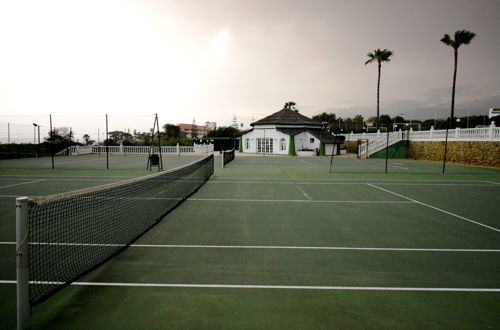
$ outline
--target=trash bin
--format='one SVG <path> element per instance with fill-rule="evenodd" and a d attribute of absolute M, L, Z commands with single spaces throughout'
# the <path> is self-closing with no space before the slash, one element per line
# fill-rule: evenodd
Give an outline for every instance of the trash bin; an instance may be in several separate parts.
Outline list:
<path fill-rule="evenodd" d="M 150 166 L 159 166 L 160 164 L 159 159 L 159 155 L 157 154 L 151 154 L 150 157 Z"/>

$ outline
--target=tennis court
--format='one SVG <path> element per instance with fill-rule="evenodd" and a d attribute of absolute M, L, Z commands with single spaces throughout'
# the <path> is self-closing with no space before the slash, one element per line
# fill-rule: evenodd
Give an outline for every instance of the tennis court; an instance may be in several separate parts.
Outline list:
<path fill-rule="evenodd" d="M 215 174 L 200 189 L 124 251 L 102 266 L 33 308 L 32 320 L 35 328 L 76 329 L 101 328 L 114 329 L 161 328 L 386 328 L 496 328 L 500 322 L 500 210 L 500 174 L 498 170 L 451 165 L 449 174 L 440 174 L 440 164 L 407 160 L 391 161 L 391 174 L 384 174 L 385 161 L 334 158 L 334 172 L 329 174 L 330 158 L 270 157 L 239 157 L 222 169 L 219 156 L 215 160 Z M 15 196 L 42 196 L 115 182 L 146 174 L 144 158 L 117 158 L 116 170 L 105 172 L 97 155 L 60 158 L 60 169 L 53 172 L 43 166 L 51 159 L 12 160 L 0 162 L 0 259 L 4 267 L 0 268 L 1 328 L 12 329 L 16 327 L 15 248 Z M 195 159 L 191 157 L 165 158 L 169 168 L 189 163 Z"/>

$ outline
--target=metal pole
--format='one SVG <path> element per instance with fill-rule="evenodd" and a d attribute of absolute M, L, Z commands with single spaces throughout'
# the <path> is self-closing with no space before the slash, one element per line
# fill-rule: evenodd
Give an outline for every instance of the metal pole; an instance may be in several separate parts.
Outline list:
<path fill-rule="evenodd" d="M 40 125 L 37 126 L 38 130 L 38 146 L 37 144 L 38 153 L 36 154 L 40 153 Z"/>
<path fill-rule="evenodd" d="M 445 147 L 443 163 L 442 174 L 445 174 L 446 161 L 447 155 L 447 149 L 448 137 L 448 133 L 449 129 L 448 126 L 446 130 Z"/>
<path fill-rule="evenodd" d="M 158 115 L 156 114 L 155 113 L 156 119 L 155 119 L 157 127 L 158 141 L 159 152 L 160 160 L 160 166 L 159 170 L 163 170 L 162 152 L 161 151 L 161 137 L 159 128 L 159 124 Z"/>
<path fill-rule="evenodd" d="M 387 135 L 386 142 L 386 155 L 385 170 L 385 174 L 387 174 L 388 170 L 388 159 L 389 143 L 389 132 L 387 129 L 387 132 L 386 137 Z"/>
<path fill-rule="evenodd" d="M 333 161 L 334 154 L 335 152 L 335 148 L 337 144 L 338 143 L 333 143 L 332 147 L 332 151 L 330 163 L 329 173 L 332 173 Z M 337 138 L 336 140 L 337 135 L 335 133 L 334 137 L 335 135 L 335 140 L 333 141 L 337 142 Z"/>
<path fill-rule="evenodd" d="M 10 123 L 7 123 L 8 133 L 8 144 L 10 144 Z"/>
<path fill-rule="evenodd" d="M 29 197 L 21 197 L 16 199 L 16 254 L 17 304 L 17 329 L 21 330 L 29 328 L 30 314 L 29 289 L 29 259 L 28 236 L 28 207 Z"/>
<path fill-rule="evenodd" d="M 104 140 L 106 147 L 106 170 L 109 170 L 109 149 L 108 132 L 108 116 L 106 113 L 106 131 L 105 142 Z"/>
<path fill-rule="evenodd" d="M 98 132 L 97 143 L 98 155 L 100 158 L 100 131 L 98 127 Z"/>
<path fill-rule="evenodd" d="M 51 114 L 49 115 L 50 121 L 50 129 L 51 147 L 51 154 L 52 170 L 54 170 L 54 137 L 52 123 L 52 119 Z"/>
<path fill-rule="evenodd" d="M 33 123 L 34 131 L 34 136 L 33 149 L 35 156 L 36 157 L 37 157 L 36 142 L 36 128 L 37 124 Z"/>

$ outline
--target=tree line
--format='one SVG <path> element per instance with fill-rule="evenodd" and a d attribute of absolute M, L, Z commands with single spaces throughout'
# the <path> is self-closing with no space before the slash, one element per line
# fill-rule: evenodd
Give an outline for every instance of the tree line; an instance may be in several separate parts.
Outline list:
<path fill-rule="evenodd" d="M 312 119 L 323 124 L 328 131 L 337 134 L 357 133 L 366 132 L 368 127 L 373 127 L 376 132 L 376 126 L 367 126 L 366 123 L 376 123 L 377 117 L 375 116 L 369 117 L 366 121 L 362 115 L 357 115 L 353 117 L 342 118 L 333 113 L 329 113 L 323 112 L 312 117 Z M 408 120 L 398 115 L 393 117 L 386 114 L 379 115 L 379 128 L 385 128 L 390 131 L 407 130 L 411 128 L 414 130 L 428 130 L 432 127 L 435 129 L 447 129 L 448 121 L 444 119 Z M 472 115 L 474 116 L 455 117 L 455 123 L 454 127 L 465 128 L 470 128 L 483 125 L 489 125 L 490 121 L 487 115 Z M 493 118 L 497 126 L 500 125 L 500 117 Z"/>
<path fill-rule="evenodd" d="M 205 135 L 199 135 L 196 131 L 192 131 L 190 139 L 177 125 L 167 123 L 163 125 L 160 135 L 162 145 L 175 145 L 178 143 L 181 145 L 191 146 L 194 140 L 202 140 L 224 138 L 233 138 L 241 136 L 245 132 L 231 126 L 223 126 L 209 132 Z M 125 146 L 139 146 L 150 145 L 152 141 L 154 144 L 158 144 L 157 135 L 151 130 L 143 132 L 134 130 L 132 132 L 128 131 L 115 130 L 108 132 L 108 138 L 98 142 L 102 145 L 117 146 L 121 144 Z M 91 138 L 89 134 L 82 135 L 82 143 L 75 141 L 74 133 L 68 127 L 59 127 L 52 130 L 44 140 L 47 143 L 52 143 L 65 148 L 74 145 L 95 145 L 97 141 Z M 152 140 L 154 134 L 154 140 Z"/>

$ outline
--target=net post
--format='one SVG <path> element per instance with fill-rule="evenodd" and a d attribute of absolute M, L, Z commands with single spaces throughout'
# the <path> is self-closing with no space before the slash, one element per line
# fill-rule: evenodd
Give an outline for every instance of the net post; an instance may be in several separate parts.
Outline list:
<path fill-rule="evenodd" d="M 442 174 L 445 174 L 446 162 L 447 154 L 448 138 L 448 134 L 449 130 L 447 127 L 446 131 L 445 144 L 443 160 Z"/>
<path fill-rule="evenodd" d="M 106 170 L 109 170 L 109 143 L 108 138 L 109 140 L 108 129 L 108 114 L 105 115 L 106 119 L 106 137 L 105 141 L 106 149 Z"/>
<path fill-rule="evenodd" d="M 222 154 L 221 161 L 222 168 L 224 168 L 224 156 L 225 150 L 222 150 Z"/>
<path fill-rule="evenodd" d="M 388 160 L 389 144 L 389 131 L 387 128 L 386 141 L 386 147 L 385 164 L 385 174 L 387 174 L 388 170 Z"/>
<path fill-rule="evenodd" d="M 29 259 L 28 236 L 28 207 L 29 197 L 20 197 L 16 199 L 16 267 L 17 289 L 17 330 L 29 329 L 30 313 L 29 290 Z"/>

